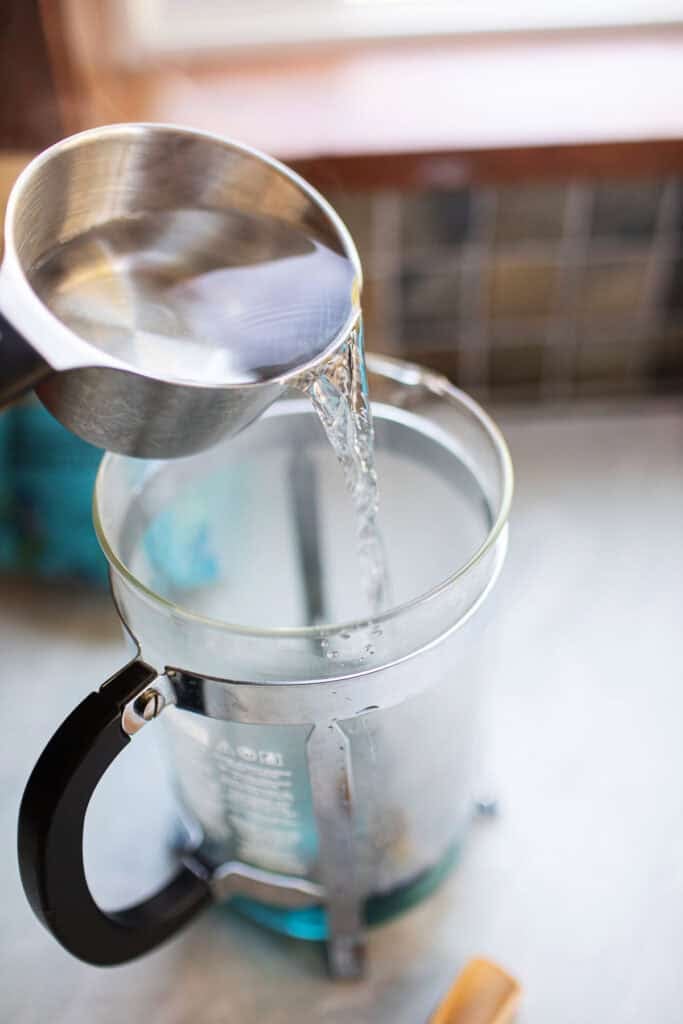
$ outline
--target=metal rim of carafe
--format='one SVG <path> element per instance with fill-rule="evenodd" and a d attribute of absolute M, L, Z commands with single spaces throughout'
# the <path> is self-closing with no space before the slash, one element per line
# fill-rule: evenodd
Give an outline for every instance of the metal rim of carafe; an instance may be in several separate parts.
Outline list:
<path fill-rule="evenodd" d="M 513 466 L 507 443 L 494 421 L 477 402 L 442 375 L 408 362 L 388 357 L 368 354 L 366 360 L 369 371 L 405 384 L 422 385 L 435 395 L 465 407 L 483 429 L 493 443 L 498 458 L 502 484 L 499 505 L 493 524 L 481 545 L 461 567 L 428 590 L 375 616 L 371 620 L 373 625 L 382 625 L 435 598 L 457 584 L 491 551 L 505 530 L 511 504 L 514 484 Z M 140 581 L 117 555 L 110 544 L 99 513 L 99 495 L 110 460 L 121 456 L 107 452 L 100 463 L 93 493 L 92 512 L 95 531 L 100 545 L 109 563 L 137 592 L 157 606 L 171 610 L 173 614 L 189 622 L 234 634 L 269 639 L 324 637 L 345 630 L 354 631 L 367 627 L 369 620 L 367 616 L 361 619 L 315 626 L 261 628 L 227 622 L 194 613 L 159 595 Z"/>
<path fill-rule="evenodd" d="M 285 373 L 263 380 L 248 382 L 209 382 L 170 376 L 145 371 L 98 348 L 74 332 L 49 310 L 34 291 L 18 257 L 15 233 L 16 212 L 26 190 L 35 175 L 58 153 L 78 146 L 85 142 L 138 131 L 169 132 L 202 138 L 247 155 L 268 166 L 277 174 L 292 182 L 306 197 L 308 201 L 319 208 L 332 225 L 342 245 L 344 254 L 352 264 L 358 283 L 358 296 L 362 289 L 362 270 L 356 246 L 344 222 L 324 197 L 303 178 L 285 164 L 253 147 L 216 133 L 164 122 L 122 122 L 84 130 L 57 142 L 33 158 L 16 179 L 7 201 L 5 218 L 3 268 L 12 286 L 12 305 L 19 309 L 32 309 L 41 320 L 59 335 L 69 338 L 69 347 L 83 357 L 74 367 L 109 367 L 164 384 L 207 390 L 226 391 L 251 390 L 275 384 L 284 384 L 323 361 L 350 337 L 360 318 L 360 307 L 355 305 L 345 323 L 326 347 L 308 361 Z"/>

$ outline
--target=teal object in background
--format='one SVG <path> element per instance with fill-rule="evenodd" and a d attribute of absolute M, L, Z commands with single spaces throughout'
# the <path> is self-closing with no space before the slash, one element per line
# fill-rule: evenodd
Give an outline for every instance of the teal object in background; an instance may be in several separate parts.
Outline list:
<path fill-rule="evenodd" d="M 51 579 L 78 578 L 104 586 L 107 578 L 106 562 L 97 542 L 91 520 L 92 489 L 102 452 L 73 435 L 58 423 L 36 400 L 11 408 L 0 415 L 0 571 L 23 573 Z"/>
<path fill-rule="evenodd" d="M 14 513 L 14 492 L 12 462 L 10 450 L 12 431 L 10 413 L 4 416 L 0 415 L 0 568 L 13 564 L 17 557 L 18 543 Z"/>
<path fill-rule="evenodd" d="M 204 504 L 200 497 L 191 493 L 186 498 L 161 511 L 146 531 L 144 541 L 145 551 L 153 573 L 152 578 L 154 589 L 168 597 L 214 582 L 220 578 L 220 556 L 214 549 L 214 543 Z"/>
<path fill-rule="evenodd" d="M 97 541 L 92 522 L 92 496 L 96 475 L 103 452 L 78 438 L 56 421 L 36 399 L 0 413 L 0 572 L 24 574 L 47 579 L 78 579 L 104 586 L 107 581 L 107 564 Z M 179 594 L 214 581 L 219 576 L 219 560 L 212 548 L 203 503 L 190 495 L 184 502 L 162 513 L 148 529 L 145 544 L 150 563 L 158 571 L 161 591 L 167 593 L 170 587 Z"/>

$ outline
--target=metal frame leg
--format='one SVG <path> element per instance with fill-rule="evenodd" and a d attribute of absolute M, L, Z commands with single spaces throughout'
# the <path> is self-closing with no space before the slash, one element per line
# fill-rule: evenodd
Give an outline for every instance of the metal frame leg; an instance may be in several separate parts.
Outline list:
<path fill-rule="evenodd" d="M 325 892 L 328 927 L 327 951 L 329 970 L 333 977 L 343 979 L 361 978 L 364 972 L 366 941 L 363 917 L 364 894 L 360 890 L 354 852 L 353 819 L 353 782 L 348 739 L 336 722 L 315 725 L 307 741 L 308 766 L 318 830 L 321 880 Z"/>

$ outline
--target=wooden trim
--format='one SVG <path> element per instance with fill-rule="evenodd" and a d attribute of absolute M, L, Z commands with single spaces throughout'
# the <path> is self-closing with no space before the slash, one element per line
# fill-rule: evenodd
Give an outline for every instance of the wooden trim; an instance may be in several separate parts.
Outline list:
<path fill-rule="evenodd" d="M 576 145 L 544 146 L 421 153 L 400 153 L 344 155 L 293 160 L 290 164 L 308 180 L 323 190 L 331 188 L 358 189 L 450 189 L 474 183 L 511 183 L 534 179 L 619 178 L 658 177 L 683 173 L 683 139 L 665 139 Z"/>
<path fill-rule="evenodd" d="M 117 79 L 109 66 L 107 49 L 111 34 L 112 11 L 108 0 L 89 0 L 85 4 L 80 0 L 38 0 L 64 129 L 62 135 L 68 135 L 98 124 L 120 120 L 132 120 L 118 114 L 111 98 L 116 94 Z"/>
<path fill-rule="evenodd" d="M 541 179 L 659 176 L 683 173 L 683 27 L 450 38 L 316 48 L 301 52 L 208 56 L 200 63 L 184 59 L 135 59 L 135 44 L 128 45 L 113 0 L 29 0 L 40 3 L 67 133 L 107 122 L 145 120 L 183 123 L 237 138 L 284 159 L 321 188 L 454 188 L 463 184 Z"/>
<path fill-rule="evenodd" d="M 0 67 L 2 71 L 2 94 L 0 104 L 0 146 L 6 149 L 40 149 L 57 140 L 63 132 L 50 61 L 39 10 L 39 0 L 4 0 L 0 8 Z"/>

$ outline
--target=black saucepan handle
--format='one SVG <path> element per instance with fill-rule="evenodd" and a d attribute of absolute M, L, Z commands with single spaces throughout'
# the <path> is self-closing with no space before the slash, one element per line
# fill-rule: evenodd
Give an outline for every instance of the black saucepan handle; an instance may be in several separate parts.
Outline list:
<path fill-rule="evenodd" d="M 184 866 L 158 894 L 134 906 L 112 913 L 101 911 L 92 897 L 85 876 L 83 856 L 83 833 L 86 810 L 94 789 L 106 770 L 130 741 L 120 721 L 125 705 L 148 687 L 157 675 L 153 669 L 136 659 L 107 681 L 98 692 L 91 693 L 67 718 L 49 742 L 33 770 L 24 793 L 19 814 L 18 848 L 21 879 L 28 899 L 38 918 L 67 950 L 84 961 L 101 966 L 122 963 L 151 949 L 172 935 L 212 899 L 207 884 Z"/>
<path fill-rule="evenodd" d="M 51 368 L 4 316 L 0 310 L 0 409 L 26 394 L 42 380 L 53 372 Z"/>

